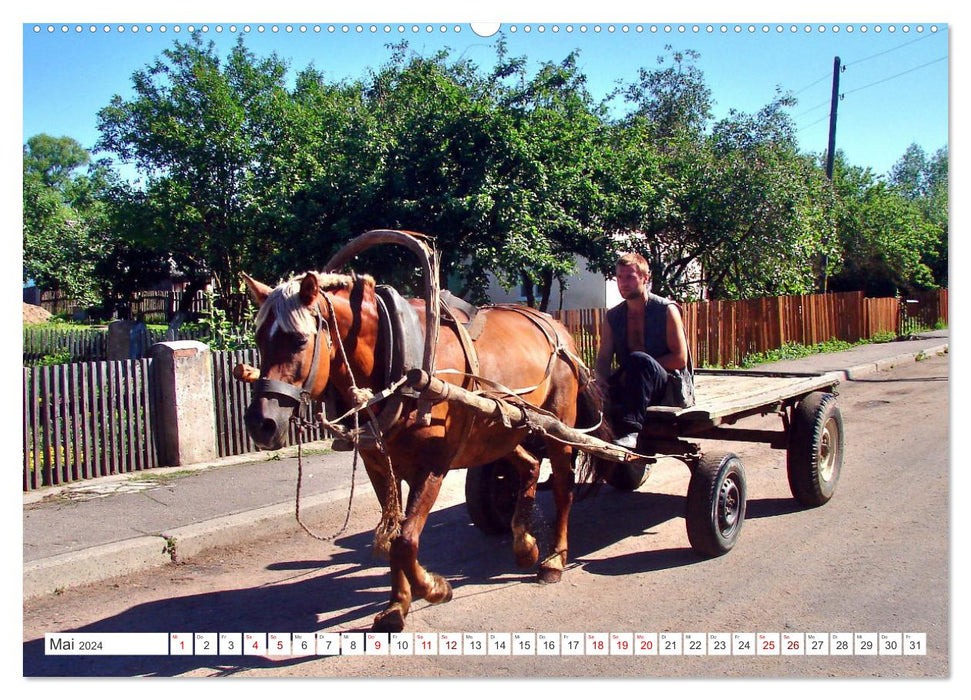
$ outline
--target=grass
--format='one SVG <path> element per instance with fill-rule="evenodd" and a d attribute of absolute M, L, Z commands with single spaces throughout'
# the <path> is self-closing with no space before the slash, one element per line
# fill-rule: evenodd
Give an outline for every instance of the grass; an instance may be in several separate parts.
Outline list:
<path fill-rule="evenodd" d="M 176 479 L 198 474 L 198 470 L 181 470 L 165 473 L 161 473 L 150 470 L 130 475 L 127 479 L 132 482 L 144 482 L 148 481 L 162 483 L 166 483 Z"/>
<path fill-rule="evenodd" d="M 794 343 L 788 343 L 780 348 L 747 355 L 741 360 L 739 367 L 746 369 L 754 367 L 762 364 L 786 360 L 798 359 L 819 354 L 839 352 L 863 345 L 892 342 L 898 338 L 891 332 L 880 332 L 870 338 L 854 342 L 843 341 L 834 339 L 810 346 Z M 910 333 L 926 331 L 931 329 L 921 328 Z"/>

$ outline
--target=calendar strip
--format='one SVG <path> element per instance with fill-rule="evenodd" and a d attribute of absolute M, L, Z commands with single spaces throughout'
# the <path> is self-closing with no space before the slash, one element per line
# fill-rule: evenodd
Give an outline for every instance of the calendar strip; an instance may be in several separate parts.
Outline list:
<path fill-rule="evenodd" d="M 414 655 L 437 656 L 458 655 L 481 656 L 739 656 L 764 657 L 789 656 L 926 656 L 926 633 L 868 632 L 793 633 L 761 632 L 609 632 L 597 632 L 383 633 L 369 632 L 129 633 L 67 633 L 45 634 L 46 655 L 215 656 L 255 656 L 267 658 L 284 658 L 318 656 L 391 656 Z"/>

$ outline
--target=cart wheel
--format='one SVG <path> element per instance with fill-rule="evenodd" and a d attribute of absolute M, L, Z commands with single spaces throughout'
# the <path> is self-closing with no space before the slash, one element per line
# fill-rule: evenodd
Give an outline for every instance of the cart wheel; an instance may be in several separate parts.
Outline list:
<path fill-rule="evenodd" d="M 793 496 L 804 506 L 816 507 L 827 503 L 834 493 L 842 467 L 844 451 L 844 436 L 842 416 L 834 394 L 815 391 L 803 399 L 793 412 L 787 456 L 788 479 Z"/>
<path fill-rule="evenodd" d="M 647 464 L 619 463 L 614 463 L 610 472 L 606 479 L 607 483 L 617 490 L 631 492 L 639 488 L 648 478 L 650 471 Z"/>
<path fill-rule="evenodd" d="M 499 460 L 478 467 L 468 468 L 466 476 L 465 492 L 467 509 L 473 524 L 487 534 L 501 535 L 510 531 L 519 491 L 519 476 L 514 466 L 505 460 Z"/>
<path fill-rule="evenodd" d="M 713 557 L 722 555 L 733 549 L 743 523 L 746 504 L 746 480 L 742 463 L 738 456 L 730 452 L 714 452 L 703 456 L 693 471 L 687 493 L 686 523 L 688 538 L 692 547 L 701 554 Z"/>

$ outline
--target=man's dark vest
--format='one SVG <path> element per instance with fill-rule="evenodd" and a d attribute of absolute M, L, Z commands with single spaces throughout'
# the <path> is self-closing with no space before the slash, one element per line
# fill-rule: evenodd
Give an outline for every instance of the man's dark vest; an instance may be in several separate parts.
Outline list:
<path fill-rule="evenodd" d="M 653 294 L 649 294 L 645 306 L 644 339 L 646 353 L 650 355 L 656 359 L 671 352 L 667 342 L 667 306 L 675 302 Z M 606 317 L 614 338 L 614 350 L 619 367 L 624 367 L 630 351 L 628 345 L 628 334 L 627 329 L 628 323 L 627 302 L 625 301 L 607 311 Z"/>

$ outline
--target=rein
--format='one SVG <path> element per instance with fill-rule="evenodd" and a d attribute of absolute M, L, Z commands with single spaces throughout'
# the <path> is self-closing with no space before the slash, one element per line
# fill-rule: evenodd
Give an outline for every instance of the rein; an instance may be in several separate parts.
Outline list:
<path fill-rule="evenodd" d="M 371 419 L 372 432 L 375 436 L 379 450 L 385 458 L 389 474 L 389 487 L 391 530 L 399 528 L 402 517 L 399 494 L 392 464 L 383 441 L 372 406 L 396 392 L 404 382 L 404 378 L 376 395 L 369 390 L 359 388 L 353 375 L 338 327 L 336 313 L 329 296 L 322 292 L 334 325 L 334 335 L 340 358 L 347 370 L 351 385 L 351 392 L 358 405 L 335 420 L 328 420 L 322 411 L 316 418 L 326 429 L 350 439 L 354 446 L 352 466 L 351 487 L 345 520 L 339 531 L 329 536 L 320 536 L 310 530 L 300 519 L 300 498 L 302 479 L 302 436 L 304 429 L 311 427 L 314 423 L 313 419 L 300 418 L 295 414 L 291 419 L 297 427 L 298 443 L 298 474 L 296 500 L 296 520 L 305 532 L 319 541 L 331 541 L 345 532 L 349 522 L 354 494 L 356 473 L 360 449 L 360 412 L 366 409 Z M 315 344 L 313 364 L 308 382 L 316 377 L 320 333 L 322 327 L 327 327 L 318 302 L 318 334 Z M 353 414 L 355 428 L 349 433 L 339 423 Z M 300 392 L 307 395 L 307 404 L 309 407 L 309 392 Z M 331 340 L 328 334 L 328 346 L 331 347 Z"/>

